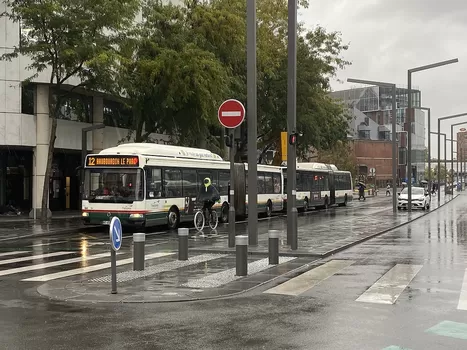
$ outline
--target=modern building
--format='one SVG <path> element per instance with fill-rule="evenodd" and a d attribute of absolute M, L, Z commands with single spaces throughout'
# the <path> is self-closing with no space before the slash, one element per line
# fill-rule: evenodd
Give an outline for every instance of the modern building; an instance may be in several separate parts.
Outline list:
<path fill-rule="evenodd" d="M 349 122 L 349 138 L 353 140 L 359 140 L 359 146 L 355 148 L 358 165 L 359 175 L 367 176 L 371 168 L 376 168 L 376 179 L 382 183 L 392 180 L 392 172 L 386 169 L 392 169 L 392 154 L 388 157 L 387 151 L 392 139 L 392 88 L 371 86 L 332 92 L 331 96 L 347 105 L 352 118 Z M 397 87 L 396 92 L 396 107 L 397 137 L 399 148 L 399 160 L 398 181 L 407 181 L 406 155 L 408 120 L 407 121 L 408 89 Z M 412 124 L 412 177 L 415 182 L 422 180 L 424 176 L 426 148 L 425 143 L 425 112 L 415 108 Z M 412 93 L 413 107 L 421 107 L 421 91 L 414 89 Z M 373 154 L 376 157 L 373 161 L 369 154 Z M 376 158 L 384 158 L 384 161 Z"/>
<path fill-rule="evenodd" d="M 10 61 L 0 61 L 0 206 L 11 203 L 24 211 L 41 207 L 44 178 L 47 161 L 51 120 L 49 116 L 48 98 L 58 93 L 49 86 L 50 70 L 45 70 L 28 85 L 21 83 L 35 72 L 25 70 L 29 62 L 27 57 L 19 57 Z M 98 152 L 104 148 L 114 146 L 120 142 L 131 142 L 132 138 L 127 139 L 132 119 L 132 114 L 129 108 L 112 97 L 97 93 L 91 93 L 76 89 L 64 102 L 60 111 L 53 160 L 52 173 L 49 179 L 49 208 L 53 211 L 72 209 L 80 209 L 78 168 L 81 164 L 82 129 L 95 124 L 104 123 L 107 127 L 87 133 L 87 152 Z M 21 29 L 19 23 L 15 23 L 3 16 L 0 20 L 0 54 L 11 52 L 19 44 Z M 169 137 L 162 135 L 150 135 L 156 142 L 169 143 Z M 70 80 L 63 88 L 68 89 L 80 82 Z M 0 14 L 6 10 L 4 2 L 0 2 Z"/>

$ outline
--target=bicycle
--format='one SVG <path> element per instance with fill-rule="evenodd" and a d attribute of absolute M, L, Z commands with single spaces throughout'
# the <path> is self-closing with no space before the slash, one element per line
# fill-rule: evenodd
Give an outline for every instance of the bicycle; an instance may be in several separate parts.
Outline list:
<path fill-rule="evenodd" d="M 202 207 L 198 208 L 194 216 L 194 225 L 196 229 L 200 232 L 203 230 L 206 223 L 206 218 L 209 218 L 208 222 L 209 226 L 212 230 L 216 230 L 218 223 L 218 217 L 217 213 L 213 208 L 209 213 L 209 209 L 205 209 L 203 213 L 203 211 Z"/>

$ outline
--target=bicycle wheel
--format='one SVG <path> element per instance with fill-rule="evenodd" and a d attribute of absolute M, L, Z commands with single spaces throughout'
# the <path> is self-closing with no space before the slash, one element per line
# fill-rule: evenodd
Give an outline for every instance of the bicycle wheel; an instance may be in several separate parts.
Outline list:
<path fill-rule="evenodd" d="M 197 211 L 194 217 L 194 224 L 196 229 L 201 232 L 203 230 L 205 223 L 205 219 L 203 214 L 202 211 Z"/>
<path fill-rule="evenodd" d="M 214 210 L 213 209 L 210 215 L 209 225 L 212 230 L 215 230 L 217 228 L 218 222 L 218 216 L 216 211 Z"/>

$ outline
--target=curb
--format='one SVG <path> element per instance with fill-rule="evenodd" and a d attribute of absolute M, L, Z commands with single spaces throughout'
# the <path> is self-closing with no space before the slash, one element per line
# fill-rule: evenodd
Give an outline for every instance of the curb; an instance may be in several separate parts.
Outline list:
<path fill-rule="evenodd" d="M 28 234 L 26 235 L 7 238 L 0 238 L 0 242 L 3 242 L 15 240 L 29 238 L 38 238 L 43 237 L 54 236 L 64 234 L 66 234 L 84 232 L 94 232 L 101 228 L 101 226 L 85 226 L 78 228 L 62 229 L 64 230 L 50 231 L 46 232 L 37 234 Z"/>
<path fill-rule="evenodd" d="M 66 299 L 53 298 L 49 296 L 46 296 L 37 292 L 41 297 L 47 298 L 50 300 L 65 301 L 79 303 L 92 303 L 96 304 L 113 303 L 129 304 L 136 303 L 140 304 L 143 303 L 157 304 L 170 303 L 193 302 L 222 299 L 235 297 L 247 293 L 264 285 L 275 281 L 281 278 L 286 278 L 291 275 L 307 271 L 318 261 L 333 255 L 371 239 L 409 224 L 434 212 L 448 204 L 459 196 L 458 194 L 435 209 L 425 213 L 413 219 L 406 222 L 360 239 L 356 241 L 335 249 L 329 251 L 323 254 L 307 255 L 311 257 L 315 256 L 317 259 L 311 262 L 296 268 L 284 274 L 258 284 L 242 291 L 217 296 L 193 298 L 183 298 L 170 300 L 140 301 L 136 300 L 128 301 L 123 300 L 117 301 L 91 300 L 78 300 L 74 298 Z M 37 288 L 38 290 L 42 285 Z"/>

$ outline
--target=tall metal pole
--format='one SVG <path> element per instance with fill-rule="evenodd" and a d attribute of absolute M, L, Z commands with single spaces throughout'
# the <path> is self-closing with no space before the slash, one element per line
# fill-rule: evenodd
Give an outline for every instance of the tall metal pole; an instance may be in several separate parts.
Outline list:
<path fill-rule="evenodd" d="M 445 198 L 447 194 L 447 148 L 447 138 L 445 133 L 444 138 L 444 158 L 445 174 L 444 178 L 445 188 Z"/>
<path fill-rule="evenodd" d="M 258 218 L 257 197 L 257 77 L 256 54 L 256 0 L 247 0 L 247 105 L 248 149 L 248 239 L 249 245 L 257 245 L 258 241 L 257 222 Z"/>
<path fill-rule="evenodd" d="M 297 36 L 297 0 L 288 0 L 288 62 L 287 107 L 287 128 L 289 137 L 293 133 L 297 133 L 296 126 L 296 78 L 297 74 L 296 70 Z M 287 223 L 287 238 L 292 250 L 297 249 L 298 242 L 297 233 L 297 222 L 298 212 L 296 206 L 296 141 L 294 145 L 288 143 L 287 164 L 287 214 L 288 218 Z"/>
<path fill-rule="evenodd" d="M 441 153 L 441 138 L 440 129 L 441 121 L 442 120 L 438 119 L 438 131 L 437 135 L 438 149 L 438 159 L 437 170 L 438 194 L 438 206 L 440 203 L 440 191 L 441 193 L 440 182 L 441 179 L 440 174 L 440 169 L 441 161 L 440 163 Z"/>
<path fill-rule="evenodd" d="M 396 127 L 397 121 L 397 115 L 396 92 L 396 86 L 395 83 L 392 87 L 392 146 L 392 177 L 393 177 L 392 181 L 393 193 L 392 192 L 393 200 L 393 212 L 396 213 L 397 211 L 397 196 L 396 192 L 397 184 L 397 141 L 396 133 L 397 133 Z"/>
<path fill-rule="evenodd" d="M 451 169 L 452 179 L 451 183 L 453 184 L 454 176 L 454 161 L 453 157 L 454 153 L 453 148 L 454 141 L 453 140 L 453 125 L 451 125 Z M 454 188 L 452 194 L 453 195 L 454 193 Z"/>
<path fill-rule="evenodd" d="M 407 157 L 407 161 L 408 195 L 408 211 L 411 212 L 412 210 L 412 103 L 411 80 L 411 72 L 409 69 L 408 74 L 408 114 L 408 125 L 407 129 L 408 133 L 407 148 L 408 152 Z"/>
<path fill-rule="evenodd" d="M 431 163 L 431 110 L 432 109 L 428 108 L 428 169 L 429 167 L 428 176 L 428 188 L 430 195 L 430 199 L 431 197 L 432 182 Z"/>
<path fill-rule="evenodd" d="M 229 208 L 228 221 L 229 225 L 228 240 L 228 246 L 231 248 L 235 247 L 235 220 L 236 218 L 234 202 L 235 204 L 235 154 L 236 150 L 235 133 L 235 129 L 231 129 L 231 139 L 230 156 L 229 154 L 230 160 L 230 179 L 229 202 L 230 203 Z"/>

